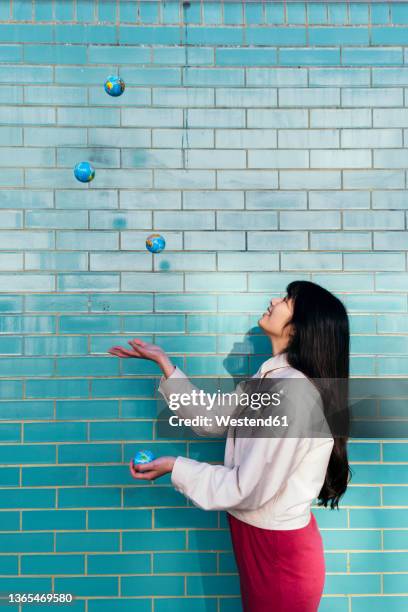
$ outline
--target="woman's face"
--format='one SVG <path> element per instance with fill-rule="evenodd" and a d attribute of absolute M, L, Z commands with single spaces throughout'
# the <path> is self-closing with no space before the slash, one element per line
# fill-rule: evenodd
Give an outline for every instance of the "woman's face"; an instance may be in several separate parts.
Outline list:
<path fill-rule="evenodd" d="M 282 327 L 291 319 L 293 312 L 293 299 L 289 299 L 286 295 L 284 298 L 272 298 L 269 306 L 258 322 L 259 327 L 269 336 L 279 337 L 289 337 L 290 326 L 286 327 L 284 332 Z"/>

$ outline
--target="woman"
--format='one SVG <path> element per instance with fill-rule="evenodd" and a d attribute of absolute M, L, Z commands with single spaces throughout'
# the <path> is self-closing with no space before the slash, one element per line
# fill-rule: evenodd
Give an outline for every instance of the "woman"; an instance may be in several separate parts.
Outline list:
<path fill-rule="evenodd" d="M 318 608 L 325 582 L 325 565 L 322 538 L 310 506 L 317 497 L 319 505 L 336 508 L 347 487 L 350 475 L 346 448 L 347 434 L 329 435 L 333 432 L 326 380 L 349 378 L 349 325 L 347 313 L 341 301 L 319 285 L 306 281 L 293 281 L 288 286 L 285 298 L 274 298 L 257 323 L 271 341 L 274 356 L 263 363 L 253 378 L 301 378 L 319 397 L 323 418 L 330 429 L 326 437 L 270 437 L 233 440 L 229 435 L 226 442 L 224 465 L 215 465 L 183 457 L 162 457 L 143 465 L 129 465 L 133 478 L 151 480 L 170 472 L 174 487 L 191 499 L 193 504 L 207 510 L 226 510 L 239 574 L 244 612 L 315 612 Z M 133 350 L 117 347 L 108 350 L 113 355 L 154 360 L 163 372 L 159 389 L 168 402 L 172 383 L 182 385 L 183 391 L 196 389 L 181 370 L 175 366 L 160 347 L 135 339 L 129 342 Z M 200 435 L 224 434 L 227 426 L 193 426 Z M 336 409 L 348 417 L 347 399 L 341 395 L 336 396 Z M 197 409 L 188 405 L 179 407 L 179 416 L 193 417 Z M 308 409 L 303 397 L 296 408 L 299 414 L 305 414 Z M 220 413 L 226 408 L 216 404 L 212 410 Z"/>

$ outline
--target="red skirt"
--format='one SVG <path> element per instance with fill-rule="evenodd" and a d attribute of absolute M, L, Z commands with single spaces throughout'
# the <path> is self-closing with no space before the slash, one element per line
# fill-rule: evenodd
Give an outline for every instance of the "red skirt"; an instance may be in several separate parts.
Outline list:
<path fill-rule="evenodd" d="M 272 530 L 260 528 L 243 522 L 227 512 L 234 553 L 239 573 L 243 608 L 244 612 L 317 612 L 323 591 L 325 579 L 325 566 L 323 542 L 316 520 L 313 513 L 307 527 L 289 530 Z"/>

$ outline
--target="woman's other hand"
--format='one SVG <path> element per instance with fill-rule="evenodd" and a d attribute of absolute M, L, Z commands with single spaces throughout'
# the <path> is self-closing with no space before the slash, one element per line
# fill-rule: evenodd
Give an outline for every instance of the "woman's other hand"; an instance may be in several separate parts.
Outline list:
<path fill-rule="evenodd" d="M 176 458 L 173 456 L 164 456 L 155 459 L 147 463 L 141 464 L 134 464 L 133 459 L 130 462 L 130 471 L 133 478 L 143 480 L 153 480 L 172 471 Z"/>

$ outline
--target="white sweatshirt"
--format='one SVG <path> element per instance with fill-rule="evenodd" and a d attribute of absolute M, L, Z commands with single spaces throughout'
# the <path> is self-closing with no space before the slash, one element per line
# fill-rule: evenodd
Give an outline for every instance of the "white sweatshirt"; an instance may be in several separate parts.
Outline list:
<path fill-rule="evenodd" d="M 310 519 L 310 508 L 322 488 L 334 442 L 333 437 L 284 437 L 250 438 L 236 437 L 235 442 L 229 432 L 225 448 L 224 465 L 216 465 L 181 456 L 177 456 L 171 475 L 171 481 L 174 487 L 190 499 L 194 505 L 206 510 L 224 510 L 244 522 L 266 529 L 297 529 L 306 526 Z M 308 379 L 303 373 L 289 366 L 285 353 L 280 353 L 264 362 L 253 378 L 267 377 Z M 193 389 L 198 390 L 177 366 L 167 379 L 162 375 L 158 389 L 168 403 L 170 394 L 182 390 L 190 394 Z M 212 426 L 191 426 L 198 435 L 205 436 L 223 435 L 230 427 Z M 180 407 L 173 413 L 183 418 L 192 418 L 198 414 L 196 406 L 189 405 Z M 215 405 L 209 413 L 213 417 L 217 414 L 226 416 L 226 407 Z M 235 392 L 239 393 L 241 385 L 237 385 Z M 175 379 L 181 379 L 174 384 Z"/>

